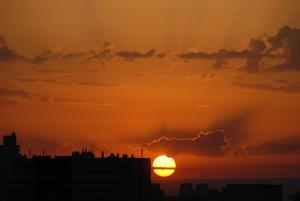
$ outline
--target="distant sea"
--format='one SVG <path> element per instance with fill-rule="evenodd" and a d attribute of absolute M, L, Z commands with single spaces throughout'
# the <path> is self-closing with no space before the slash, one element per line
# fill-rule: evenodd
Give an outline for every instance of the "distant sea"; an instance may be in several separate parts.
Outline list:
<path fill-rule="evenodd" d="M 161 185 L 161 189 L 165 191 L 165 195 L 169 195 L 172 196 L 177 195 L 179 188 L 181 183 L 191 183 L 195 184 L 200 183 L 207 183 L 209 186 L 209 188 L 217 188 L 219 189 L 227 184 L 264 184 L 283 185 L 283 187 L 284 201 L 288 201 L 288 197 L 293 194 L 294 194 L 298 191 L 300 191 L 300 178 L 296 179 L 205 179 L 183 180 L 170 180 L 166 179 L 162 180 L 154 180 L 153 183 L 158 183 Z"/>

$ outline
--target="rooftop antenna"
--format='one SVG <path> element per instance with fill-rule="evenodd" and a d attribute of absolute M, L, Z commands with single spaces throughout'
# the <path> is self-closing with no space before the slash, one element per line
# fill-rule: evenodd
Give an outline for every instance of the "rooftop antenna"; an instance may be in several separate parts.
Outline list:
<path fill-rule="evenodd" d="M 43 148 L 42 155 L 43 156 L 45 156 L 45 150 Z"/>

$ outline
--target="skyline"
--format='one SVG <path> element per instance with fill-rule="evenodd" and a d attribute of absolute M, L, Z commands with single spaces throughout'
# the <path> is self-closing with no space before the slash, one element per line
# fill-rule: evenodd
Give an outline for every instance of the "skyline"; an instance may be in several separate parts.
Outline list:
<path fill-rule="evenodd" d="M 138 156 L 142 147 L 146 157 L 153 158 L 165 154 L 175 159 L 177 170 L 169 179 L 216 178 L 300 178 L 300 154 L 300 79 L 300 3 L 296 0 L 257 0 L 249 2 L 245 0 L 187 0 L 154 0 L 150 2 L 130 1 L 63 0 L 59 2 L 30 0 L 23 2 L 15 0 L 2 0 L 0 7 L 0 136 L 16 130 L 24 154 L 30 149 L 37 154 L 43 150 L 52 155 L 64 155 L 85 147 L 93 151 L 102 150 L 106 152 L 132 153 Z"/>

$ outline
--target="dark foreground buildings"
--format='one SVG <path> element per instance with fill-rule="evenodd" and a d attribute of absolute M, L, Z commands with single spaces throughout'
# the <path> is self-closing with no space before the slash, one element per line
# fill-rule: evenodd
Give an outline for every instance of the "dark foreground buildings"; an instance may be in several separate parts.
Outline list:
<path fill-rule="evenodd" d="M 125 155 L 121 156 L 112 154 L 106 158 L 102 153 L 102 157 L 98 158 L 91 152 L 84 150 L 81 152 L 75 152 L 70 156 L 57 156 L 53 158 L 49 156 L 33 156 L 31 159 L 20 155 L 19 147 L 16 143 L 16 136 L 14 132 L 8 136 L 4 136 L 4 141 L 0 148 L 0 164 L 1 168 L 0 193 L 0 201 L 67 201 L 71 200 L 76 201 L 86 201 L 107 200 L 112 201 L 116 200 L 145 201 L 151 199 L 151 189 L 153 189 L 151 182 L 151 161 L 147 158 L 136 158 Z"/>
<path fill-rule="evenodd" d="M 20 155 L 20 148 L 17 142 L 15 132 L 11 134 L 3 137 L 3 145 L 0 145 L 0 201 L 122 201 L 208 201 L 282 201 L 282 186 L 276 185 L 240 184 L 230 184 L 220 189 L 209 189 L 207 184 L 196 184 L 196 189 L 193 188 L 193 184 L 187 183 L 181 184 L 178 196 L 170 197 L 165 197 L 163 193 L 160 189 L 160 184 L 151 184 L 151 162 L 149 158 L 136 158 L 132 156 L 123 155 L 121 156 L 112 154 L 106 158 L 102 152 L 101 157 L 97 157 L 91 152 L 84 150 L 81 152 L 75 152 L 70 156 L 58 156 L 52 157 L 43 155 L 39 156 L 28 157 Z M 297 194 L 290 200 L 299 200 L 299 194 Z"/>
<path fill-rule="evenodd" d="M 179 193 L 177 198 L 172 200 L 181 201 L 283 201 L 283 189 L 281 185 L 273 185 L 251 184 L 228 184 L 220 190 L 216 189 L 209 189 L 207 184 L 196 184 L 196 189 L 193 188 L 193 184 L 189 183 L 183 183 L 180 187 Z"/>

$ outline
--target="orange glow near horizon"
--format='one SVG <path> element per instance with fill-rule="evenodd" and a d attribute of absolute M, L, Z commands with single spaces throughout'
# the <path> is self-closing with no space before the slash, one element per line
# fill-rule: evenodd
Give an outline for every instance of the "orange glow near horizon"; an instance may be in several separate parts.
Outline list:
<path fill-rule="evenodd" d="M 165 153 L 176 158 L 176 164 L 170 170 L 160 169 L 151 171 L 151 176 L 158 179 L 157 170 L 162 175 L 172 175 L 169 179 L 206 178 L 249 178 L 266 177 L 271 178 L 300 177 L 300 104 L 300 0 L 158 0 L 145 1 L 137 0 L 111 0 L 107 1 L 91 0 L 31 0 L 0 0 L 0 136 L 16 131 L 22 153 L 40 154 L 43 150 L 52 155 L 66 155 L 86 147 L 99 155 L 101 149 L 107 153 L 123 153 L 139 155 L 142 147 L 147 158 L 154 158 Z"/>

